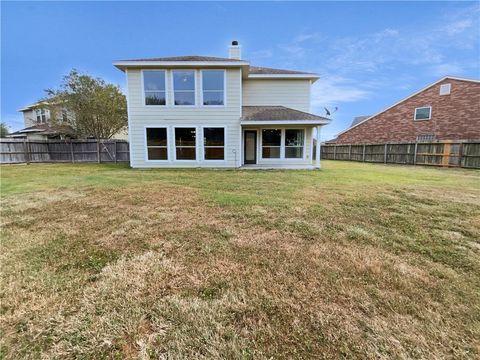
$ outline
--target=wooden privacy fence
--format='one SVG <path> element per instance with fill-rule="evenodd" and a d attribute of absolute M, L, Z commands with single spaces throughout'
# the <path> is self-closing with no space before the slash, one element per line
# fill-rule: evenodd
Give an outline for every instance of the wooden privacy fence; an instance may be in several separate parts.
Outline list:
<path fill-rule="evenodd" d="M 454 141 L 432 142 L 401 143 L 381 144 L 364 144 L 360 145 L 354 144 L 326 144 L 321 146 L 321 159 L 344 160 L 379 163 L 418 165 L 426 165 L 452 167 L 473 168 L 480 169 L 480 140 L 476 141 Z"/>
<path fill-rule="evenodd" d="M 91 162 L 125 162 L 129 161 L 129 145 L 127 141 L 121 140 L 28 140 L 10 139 L 0 139 L 0 163 L 4 164 L 27 163 L 60 162 L 80 163 Z"/>

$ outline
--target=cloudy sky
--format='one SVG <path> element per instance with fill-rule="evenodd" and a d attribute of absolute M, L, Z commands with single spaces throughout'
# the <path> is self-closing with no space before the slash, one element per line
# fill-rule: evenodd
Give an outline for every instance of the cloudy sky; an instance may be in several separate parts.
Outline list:
<path fill-rule="evenodd" d="M 333 114 L 333 123 L 325 128 L 322 138 L 328 139 L 347 127 L 354 116 L 373 114 L 446 75 L 480 79 L 480 2 L 252 2 L 246 3 L 224 2 L 167 3 L 153 2 L 1 2 L 1 118 L 14 130 L 23 127 L 22 116 L 16 110 L 41 98 L 45 89 L 59 86 L 62 77 L 73 67 L 125 87 L 124 75 L 110 64 L 115 59 L 184 55 L 226 56 L 228 43 L 235 38 L 242 44 L 243 57 L 255 65 L 319 72 L 321 79 L 314 85 L 312 101 L 313 112 L 324 116 L 324 107 L 339 110 Z"/>

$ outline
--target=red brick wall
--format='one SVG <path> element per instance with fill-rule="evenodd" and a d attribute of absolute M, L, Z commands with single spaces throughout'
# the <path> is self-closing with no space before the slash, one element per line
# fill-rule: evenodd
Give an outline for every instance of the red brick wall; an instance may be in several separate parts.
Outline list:
<path fill-rule="evenodd" d="M 480 83 L 470 82 L 450 79 L 446 79 L 405 101 L 338 136 L 337 143 L 343 144 L 400 142 L 405 141 L 415 141 L 418 135 L 435 135 L 435 140 L 447 140 L 480 139 Z M 431 119 L 423 121 L 414 121 L 414 114 L 415 107 L 432 106 Z M 439 95 L 440 84 L 451 83 L 451 95 Z"/>

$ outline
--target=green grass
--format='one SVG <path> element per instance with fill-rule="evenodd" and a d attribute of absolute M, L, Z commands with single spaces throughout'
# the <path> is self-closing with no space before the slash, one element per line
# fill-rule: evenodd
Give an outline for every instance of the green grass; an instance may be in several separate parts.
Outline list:
<path fill-rule="evenodd" d="M 20 165 L 1 167 L 1 324 L 0 357 L 5 359 L 70 358 L 94 359 L 109 358 L 237 358 L 241 359 L 300 358 L 441 358 L 478 358 L 480 354 L 480 171 L 399 166 L 324 161 L 322 171 L 224 171 L 192 170 L 133 170 L 124 165 Z"/>

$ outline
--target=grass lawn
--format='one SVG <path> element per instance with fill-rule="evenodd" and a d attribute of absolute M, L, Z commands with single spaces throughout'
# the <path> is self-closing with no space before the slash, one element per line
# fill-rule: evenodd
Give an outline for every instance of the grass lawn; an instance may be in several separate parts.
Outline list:
<path fill-rule="evenodd" d="M 107 358 L 230 359 L 305 358 L 478 358 L 480 354 L 480 171 L 473 171 L 324 161 L 322 171 L 133 170 L 124 165 L 27 165 L 1 166 L 1 359 L 66 358 L 98 359 Z"/>

